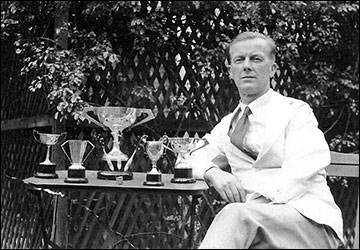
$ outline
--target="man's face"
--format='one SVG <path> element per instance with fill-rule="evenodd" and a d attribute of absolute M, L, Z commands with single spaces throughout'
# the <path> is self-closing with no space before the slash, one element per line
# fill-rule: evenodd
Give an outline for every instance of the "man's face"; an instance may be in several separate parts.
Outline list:
<path fill-rule="evenodd" d="M 231 77 L 235 82 L 240 94 L 241 99 L 247 104 L 262 95 L 270 89 L 270 78 L 274 76 L 277 66 L 270 54 L 270 49 L 266 41 L 260 38 L 251 39 L 237 42 L 230 47 L 230 55 L 231 59 L 229 72 Z"/>

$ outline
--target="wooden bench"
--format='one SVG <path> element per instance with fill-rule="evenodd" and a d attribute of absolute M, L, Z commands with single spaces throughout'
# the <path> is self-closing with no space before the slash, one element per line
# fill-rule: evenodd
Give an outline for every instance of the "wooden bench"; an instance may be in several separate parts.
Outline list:
<path fill-rule="evenodd" d="M 326 168 L 328 176 L 341 177 L 348 177 L 359 178 L 359 154 L 340 153 L 336 152 L 331 152 L 331 164 Z M 359 249 L 359 199 L 357 196 L 357 205 L 356 216 L 354 219 L 356 224 L 354 230 L 355 232 L 353 249 Z M 359 196 L 359 188 L 357 193 Z"/>

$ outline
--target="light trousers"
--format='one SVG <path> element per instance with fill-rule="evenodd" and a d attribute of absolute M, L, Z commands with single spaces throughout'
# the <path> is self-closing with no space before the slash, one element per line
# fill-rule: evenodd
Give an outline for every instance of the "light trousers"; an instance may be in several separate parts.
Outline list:
<path fill-rule="evenodd" d="M 334 231 L 328 226 L 318 224 L 313 221 L 306 218 L 291 206 L 284 204 L 273 205 L 267 204 L 243 203 L 230 203 L 225 206 L 215 217 L 206 234 L 199 248 L 202 249 L 300 249 L 334 249 L 338 248 L 340 242 Z"/>

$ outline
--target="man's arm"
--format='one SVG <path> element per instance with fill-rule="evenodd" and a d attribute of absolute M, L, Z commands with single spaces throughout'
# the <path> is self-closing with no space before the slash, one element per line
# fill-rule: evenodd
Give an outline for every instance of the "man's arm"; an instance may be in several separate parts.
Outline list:
<path fill-rule="evenodd" d="M 325 173 L 324 169 L 330 164 L 330 153 L 328 145 L 321 130 L 318 127 L 318 123 L 309 105 L 304 103 L 295 110 L 293 117 L 287 127 L 285 143 L 285 157 L 278 174 L 259 187 L 257 191 L 258 192 L 275 203 L 286 203 L 291 200 L 299 198 L 309 189 L 316 178 Z"/>
<path fill-rule="evenodd" d="M 223 199 L 228 202 L 243 202 L 245 199 L 245 193 L 243 188 L 239 179 L 228 171 L 229 164 L 223 149 L 226 142 L 224 141 L 227 137 L 228 125 L 228 117 L 220 121 L 209 134 L 205 134 L 204 138 L 208 141 L 208 145 L 196 150 L 187 157 L 183 164 L 187 164 L 193 167 L 194 178 L 203 179 L 207 182 L 209 186 L 214 187 L 215 189 Z"/>
<path fill-rule="evenodd" d="M 191 154 L 187 156 L 183 163 L 192 166 L 195 179 L 204 179 L 205 171 L 212 167 L 216 167 L 220 169 L 226 169 L 229 164 L 226 156 L 223 149 L 223 142 L 224 136 L 226 136 L 224 128 L 225 124 L 223 120 L 215 126 L 211 132 L 206 134 L 203 139 L 207 141 L 206 145 L 204 147 L 201 142 L 192 152 Z"/>

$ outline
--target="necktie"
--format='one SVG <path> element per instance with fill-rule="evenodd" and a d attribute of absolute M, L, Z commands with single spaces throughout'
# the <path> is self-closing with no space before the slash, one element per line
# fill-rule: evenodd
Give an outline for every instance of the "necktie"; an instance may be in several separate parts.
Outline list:
<path fill-rule="evenodd" d="M 244 139 L 250 124 L 249 121 L 248 115 L 251 114 L 251 111 L 247 105 L 241 117 L 237 122 L 234 129 L 230 130 L 229 131 L 229 135 L 231 143 L 233 144 L 241 150 L 252 157 L 252 158 L 256 159 L 256 156 L 244 148 Z"/>

